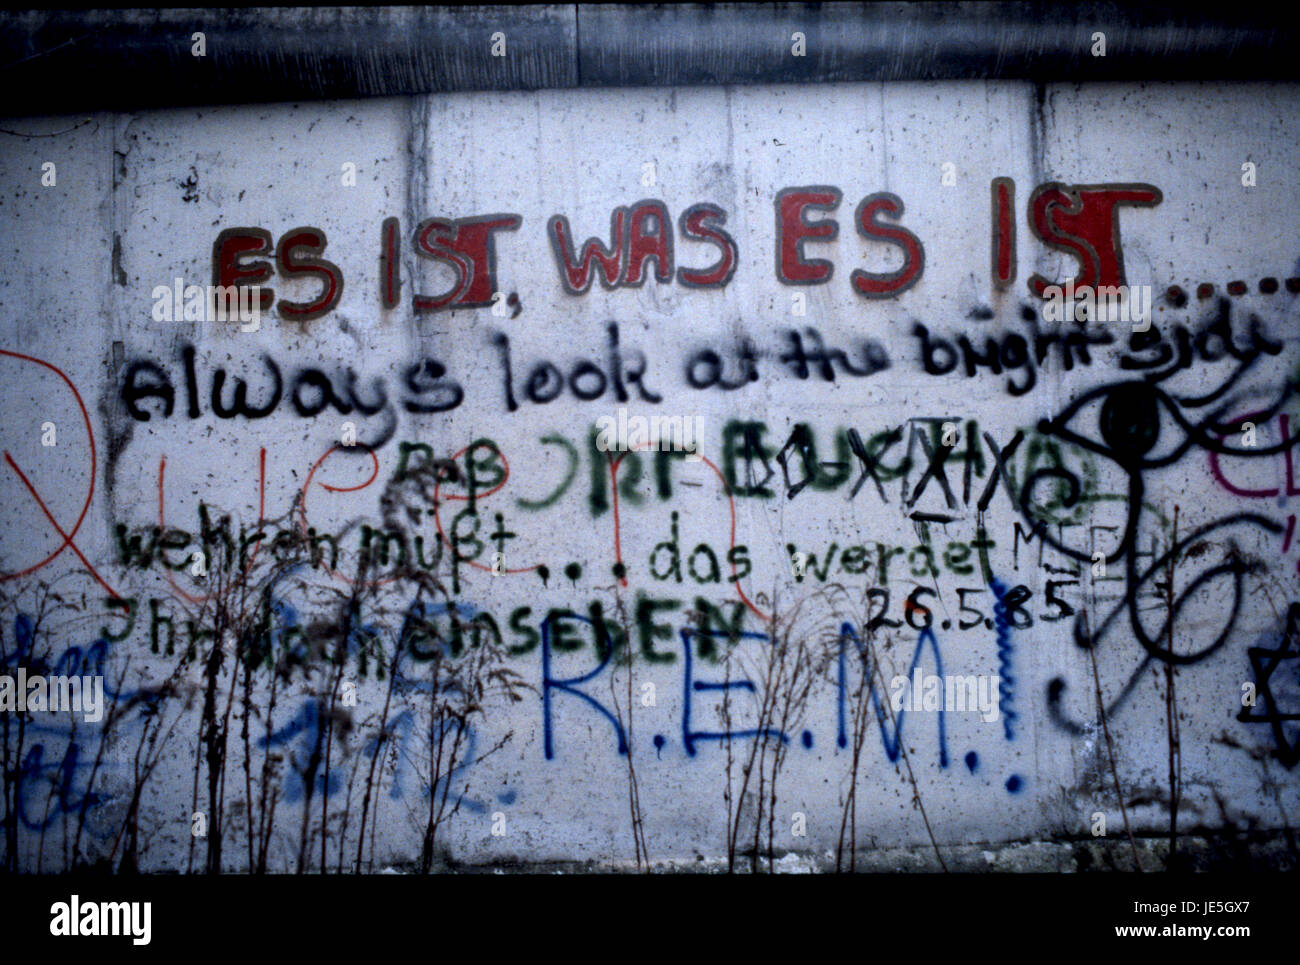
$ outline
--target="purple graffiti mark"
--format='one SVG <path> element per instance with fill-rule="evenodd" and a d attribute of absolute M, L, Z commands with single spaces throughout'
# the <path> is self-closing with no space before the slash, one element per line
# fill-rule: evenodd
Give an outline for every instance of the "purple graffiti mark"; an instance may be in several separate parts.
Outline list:
<path fill-rule="evenodd" d="M 1270 489 L 1250 489 L 1237 486 L 1228 479 L 1221 466 L 1219 452 L 1211 451 L 1208 455 L 1209 468 L 1216 481 L 1227 491 L 1242 498 L 1266 498 L 1279 497 L 1279 504 L 1285 506 L 1288 497 L 1300 494 L 1300 489 L 1296 488 L 1290 432 L 1289 416 L 1285 414 L 1276 414 L 1284 457 L 1286 485 L 1285 494 L 1280 487 Z M 1273 416 L 1267 411 L 1247 413 L 1230 420 L 1234 424 L 1265 422 Z M 1226 434 L 1220 434 L 1220 440 L 1226 439 Z M 1288 546 L 1290 537 L 1288 532 Z"/>

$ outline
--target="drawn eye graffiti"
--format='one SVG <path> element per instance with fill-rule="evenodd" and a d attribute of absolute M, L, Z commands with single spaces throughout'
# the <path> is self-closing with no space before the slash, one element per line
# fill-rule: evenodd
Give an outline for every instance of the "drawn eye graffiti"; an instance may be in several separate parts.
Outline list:
<path fill-rule="evenodd" d="M 1227 413 L 1240 406 L 1234 397 L 1195 421 L 1188 418 L 1184 410 L 1200 407 L 1181 403 L 1155 385 L 1144 381 L 1126 381 L 1099 386 L 1078 398 L 1056 417 L 1040 421 L 1038 430 L 1111 459 L 1131 474 L 1169 466 L 1183 457 L 1193 445 L 1219 454 L 1254 458 L 1279 454 L 1300 442 L 1300 435 L 1269 446 L 1245 447 L 1228 445 L 1226 438 L 1239 434 L 1247 418 L 1226 419 Z M 1274 403 L 1251 417 L 1258 422 L 1266 422 L 1279 412 L 1294 393 L 1294 386 L 1288 382 Z M 1101 441 L 1083 434 L 1089 424 L 1096 426 Z"/>
<path fill-rule="evenodd" d="M 1197 427 L 1189 422 L 1173 399 L 1159 388 L 1142 380 L 1108 384 L 1089 391 L 1071 404 L 1057 416 L 1040 422 L 1038 431 L 1054 436 L 1112 460 L 1131 473 L 1166 466 L 1180 459 L 1196 440 Z M 1086 435 L 1090 426 L 1095 427 L 1096 437 Z"/>

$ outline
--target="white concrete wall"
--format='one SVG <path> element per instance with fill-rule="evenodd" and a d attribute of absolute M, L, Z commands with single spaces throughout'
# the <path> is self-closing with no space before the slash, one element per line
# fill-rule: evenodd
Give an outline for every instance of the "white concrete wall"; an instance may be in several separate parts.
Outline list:
<path fill-rule="evenodd" d="M 1124 837 L 1116 777 L 1135 833 L 1168 832 L 1171 754 L 1166 696 L 1174 671 L 1181 827 L 1283 827 L 1297 816 L 1296 724 L 1271 718 L 1298 710 L 1294 665 L 1253 651 L 1297 647 L 1284 631 L 1297 588 L 1290 456 L 1269 453 L 1295 411 L 1298 237 L 1300 97 L 1294 87 L 1129 85 L 1035 89 L 1022 83 L 920 84 L 512 93 L 25 120 L 0 137 L 0 339 L 6 463 L 0 470 L 0 566 L 10 667 L 19 617 L 48 609 L 35 641 L 48 660 L 127 626 L 108 592 L 137 602 L 129 634 L 102 647 L 111 690 L 159 687 L 185 655 L 187 617 L 210 627 L 213 583 L 238 583 L 238 567 L 191 576 L 201 502 L 252 533 L 261 517 L 340 536 L 337 571 L 305 563 L 276 582 L 275 641 L 296 621 L 319 646 L 276 685 L 271 869 L 319 866 L 323 761 L 305 823 L 301 797 L 320 707 L 334 707 L 326 865 L 352 867 L 375 734 L 390 722 L 367 809 L 366 863 L 418 863 L 429 809 L 429 663 L 403 658 L 401 688 L 360 673 L 355 652 L 331 675 L 364 525 L 383 528 L 382 496 L 407 442 L 449 459 L 486 437 L 509 467 L 505 485 L 476 495 L 481 539 L 505 521 L 504 573 L 490 573 L 492 546 L 455 568 L 446 549 L 425 599 L 492 615 L 503 640 L 446 660 L 517 674 L 518 702 L 489 687 L 466 735 L 435 847 L 456 861 L 635 861 L 631 772 L 650 859 L 726 859 L 729 821 L 755 739 L 746 737 L 726 741 L 684 742 L 685 630 L 696 625 L 697 599 L 741 615 L 751 637 L 714 643 L 725 662 L 694 653 L 693 681 L 752 681 L 753 687 L 691 691 L 691 730 L 722 733 L 725 692 L 733 731 L 775 725 L 793 693 L 780 762 L 765 745 L 763 795 L 778 768 L 773 852 L 834 853 L 854 786 L 858 848 L 948 849 L 1090 836 L 1104 813 L 1108 840 Z M 222 865 L 248 866 L 243 720 L 249 716 L 254 823 L 261 821 L 272 671 L 235 672 L 236 641 L 227 633 L 218 667 L 204 638 L 153 717 L 125 703 L 105 743 L 79 851 L 121 860 L 135 825 L 145 868 L 202 867 L 211 839 L 192 836 L 194 811 L 214 826 L 201 733 L 205 692 L 231 701 Z M 1035 237 L 1027 213 L 1032 191 L 1044 183 L 1154 185 L 1161 202 L 1118 209 L 1127 284 L 1152 287 L 1154 328 L 1177 357 L 1180 325 L 1191 356 L 1152 392 L 1123 360 L 1155 358 L 1125 322 L 1090 322 L 1088 361 L 1040 338 L 1044 358 L 1006 372 L 927 374 L 915 326 L 983 353 L 989 337 L 1016 363 L 1014 335 L 1078 330 L 1041 317 L 1028 277 L 1072 278 L 1079 260 Z M 255 333 L 229 322 L 154 320 L 155 286 L 210 283 L 217 234 L 239 227 L 322 229 L 345 284 L 337 307 L 307 323 L 268 311 Z M 548 236 L 548 219 L 565 215 L 575 239 L 609 238 L 611 211 L 660 199 L 671 216 L 676 267 L 705 268 L 719 252 L 680 234 L 677 218 L 699 202 L 721 206 L 740 259 L 726 287 L 699 290 L 671 282 L 567 294 Z M 628 413 L 700 419 L 702 460 L 672 460 L 666 499 L 649 456 L 620 463 L 619 528 L 588 433 L 620 407 L 611 384 L 599 398 L 529 402 L 524 383 L 542 360 L 568 373 L 585 358 L 609 376 L 608 323 L 616 322 L 625 372 L 641 354 L 653 406 L 628 381 Z M 37 713 L 23 740 L 24 777 L 10 791 L 22 868 L 67 864 L 103 727 Z M 495 232 L 496 290 L 519 298 L 518 316 L 483 307 L 414 314 L 411 295 L 446 290 L 453 273 L 413 252 L 419 221 L 518 214 L 518 230 Z M 544 681 L 540 625 L 552 608 L 589 616 L 593 601 L 628 631 L 631 652 L 575 686 L 623 720 L 630 756 L 598 708 Z M 787 187 L 834 186 L 839 237 L 804 249 L 835 264 L 829 283 L 794 287 L 778 281 L 775 199 Z M 877 300 L 854 292 L 850 272 L 897 270 L 902 250 L 855 231 L 855 207 L 877 191 L 902 199 L 901 223 L 924 245 L 924 272 L 908 290 Z M 909 673 L 919 646 L 923 672 L 1000 677 L 998 716 L 890 708 L 889 681 Z M 341 389 L 350 366 L 364 399 L 381 380 L 390 405 L 378 415 L 295 415 L 289 395 L 303 369 L 320 369 Z M 799 374 L 782 356 L 811 327 L 828 347 L 854 353 L 871 339 L 890 365 L 872 376 Z M 1159 435 L 1146 459 L 1091 452 L 1043 426 L 1085 399 L 1067 428 L 1103 447 L 1102 411 L 1140 435 L 1143 399 L 1158 407 Z M 386 571 L 358 612 L 390 661 L 417 584 Z M 812 428 L 820 461 L 844 460 L 843 482 L 789 492 L 777 454 L 800 422 Z M 1014 180 L 1015 280 L 1004 292 L 992 283 L 990 182 Z M 267 358 L 279 366 L 285 397 L 267 418 L 218 418 L 211 403 L 213 372 L 247 380 L 250 403 L 270 398 Z M 423 357 L 438 360 L 464 400 L 440 415 L 408 412 L 406 371 Z M 446 483 L 399 521 L 431 549 L 466 503 L 464 484 Z M 902 427 L 883 464 L 911 455 L 911 470 L 877 489 L 837 434 L 855 428 L 863 441 Z M 690 386 L 687 363 L 711 349 L 734 380 L 743 342 L 752 344 L 759 378 L 733 391 Z M 122 565 L 116 526 L 152 538 L 161 500 L 176 545 L 146 567 Z M 760 422 L 770 454 L 769 496 L 747 494 L 742 436 L 729 423 Z M 552 682 L 598 670 L 591 626 L 567 620 L 581 647 L 551 652 Z M 401 300 L 381 307 L 381 224 L 400 218 Z M 163 366 L 176 395 L 169 417 L 158 398 L 124 401 L 133 362 Z M 842 628 L 870 637 L 880 675 L 853 754 L 862 665 Z M 995 624 L 994 585 L 1027 588 L 1030 625 Z M 919 436 L 955 426 L 946 499 Z M 1216 479 L 1207 429 L 1261 410 L 1255 445 L 1231 425 Z M 1051 465 L 1080 486 L 1076 503 L 1051 505 L 1051 479 L 1020 492 L 1029 473 Z M 174 655 L 150 652 L 151 600 L 178 630 Z M 1240 360 L 1197 334 L 1223 311 Z M 275 298 L 308 299 L 319 282 L 276 274 Z M 741 852 L 753 841 L 757 763 L 737 830 Z M 884 596 L 889 621 L 904 621 L 910 597 L 933 614 L 865 633 Z M 1105 626 L 1090 657 L 1064 608 Z M 1024 434 L 981 514 L 994 454 Z M 374 450 L 329 453 L 350 420 Z M 136 748 L 155 731 L 156 768 L 137 781 Z M 676 527 L 682 579 L 654 553 Z M 193 346 L 200 412 L 191 419 L 184 356 Z M 500 334 L 508 335 L 516 408 L 507 408 Z M 1062 549 L 1015 537 L 1045 519 Z M 735 582 L 726 555 L 742 545 L 751 570 Z M 1135 622 L 1180 663 L 1147 655 Z M 1184 601 L 1166 634 L 1168 576 Z M 247 580 L 265 581 L 273 553 L 264 546 Z M 796 580 L 788 546 L 817 558 Z M 1142 577 L 1176 543 L 1172 569 Z M 1243 683 L 1261 696 L 1245 721 Z M 1190 295 L 1182 308 L 1164 296 L 1172 284 Z M 639 601 L 663 601 L 642 624 Z M 1093 551 L 1113 554 L 1102 579 Z M 792 448 L 790 482 L 805 476 Z"/>

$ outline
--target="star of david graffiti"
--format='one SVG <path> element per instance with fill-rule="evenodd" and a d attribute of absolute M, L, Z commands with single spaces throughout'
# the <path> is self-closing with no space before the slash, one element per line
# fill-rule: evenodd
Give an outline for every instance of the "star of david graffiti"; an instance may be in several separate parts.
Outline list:
<path fill-rule="evenodd" d="M 1300 763 L 1300 727 L 1294 728 L 1289 738 L 1285 722 L 1300 722 L 1300 701 L 1288 712 L 1280 699 L 1283 695 L 1274 690 L 1275 674 L 1283 668 L 1283 661 L 1300 660 L 1300 603 L 1292 603 L 1289 609 L 1285 630 L 1278 646 L 1274 648 L 1252 647 L 1247 650 L 1255 678 L 1256 701 L 1254 706 L 1244 706 L 1236 718 L 1243 723 L 1263 723 L 1271 726 L 1278 759 L 1289 769 Z M 1300 669 L 1296 664 L 1286 664 L 1287 668 Z"/>

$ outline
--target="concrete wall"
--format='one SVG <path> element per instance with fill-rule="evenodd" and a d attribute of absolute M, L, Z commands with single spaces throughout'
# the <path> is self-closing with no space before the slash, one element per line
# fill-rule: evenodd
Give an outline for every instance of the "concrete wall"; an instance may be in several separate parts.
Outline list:
<path fill-rule="evenodd" d="M 6 461 L 0 472 L 0 563 L 6 672 L 104 674 L 112 713 L 93 725 L 76 714 L 6 712 L 6 861 L 28 871 L 105 860 L 160 869 L 300 869 L 567 861 L 634 866 L 641 860 L 749 867 L 748 851 L 826 869 L 888 853 L 911 866 L 982 866 L 1015 844 L 1036 843 L 1024 867 L 1074 866 L 1060 842 L 1133 843 L 1177 829 L 1207 835 L 1286 829 L 1297 816 L 1296 569 L 1290 424 L 1296 403 L 1300 98 L 1294 86 L 921 83 L 505 93 L 25 119 L 0 135 L 0 360 Z M 163 288 L 213 284 L 218 237 L 257 240 L 262 229 L 280 252 L 230 258 L 269 264 L 275 303 L 256 323 L 162 316 Z M 1056 321 L 1030 279 L 1123 285 L 1152 299 L 1149 332 L 1141 320 Z M 556 245 L 610 237 L 621 210 L 624 240 L 666 232 L 673 258 L 611 261 L 615 284 L 566 282 Z M 625 417 L 671 416 L 700 431 L 697 453 L 602 452 L 596 430 Z M 992 699 L 983 712 L 925 703 L 924 675 L 961 676 Z M 796 246 L 801 198 L 806 219 L 839 225 Z M 735 245 L 711 287 L 692 286 Z M 314 264 L 304 226 L 325 234 Z"/>

